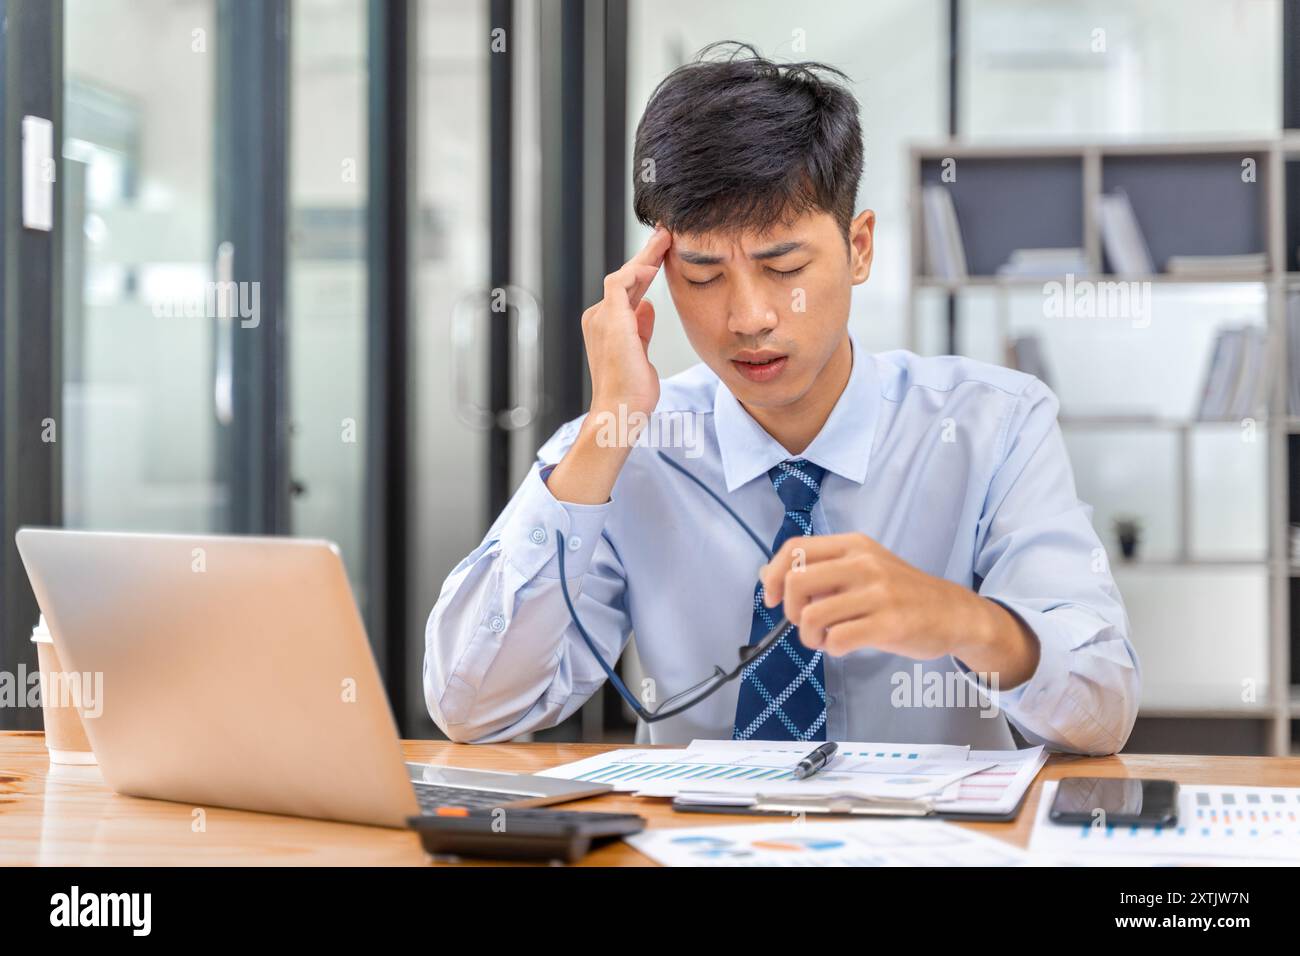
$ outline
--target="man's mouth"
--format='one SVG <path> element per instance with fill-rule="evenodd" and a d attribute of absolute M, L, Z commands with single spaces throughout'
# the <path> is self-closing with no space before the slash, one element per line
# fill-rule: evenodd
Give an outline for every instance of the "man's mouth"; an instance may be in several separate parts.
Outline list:
<path fill-rule="evenodd" d="M 736 355 L 731 361 L 733 365 L 742 376 L 751 381 L 760 383 L 772 381 L 783 371 L 788 359 L 787 355 L 771 352 L 743 352 Z"/>

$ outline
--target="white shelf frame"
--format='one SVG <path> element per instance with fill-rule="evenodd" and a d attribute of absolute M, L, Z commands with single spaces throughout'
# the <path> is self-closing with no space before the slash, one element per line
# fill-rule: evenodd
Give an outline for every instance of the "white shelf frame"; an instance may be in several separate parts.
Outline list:
<path fill-rule="evenodd" d="M 1300 751 L 1300 739 L 1292 740 L 1291 721 L 1300 718 L 1300 688 L 1290 682 L 1290 582 L 1300 571 L 1289 559 L 1288 438 L 1300 431 L 1300 418 L 1287 415 L 1288 349 L 1286 310 L 1288 292 L 1300 292 L 1300 273 L 1285 272 L 1285 170 L 1287 161 L 1300 161 L 1300 130 L 1289 130 L 1271 138 L 1071 144 L 1067 143 L 970 142 L 960 139 L 912 144 L 908 149 L 908 175 L 911 266 L 907 307 L 907 347 L 916 352 L 919 343 L 918 294 L 937 290 L 956 296 L 968 290 L 1010 290 L 1041 287 L 1054 277 L 973 276 L 955 282 L 923 275 L 922 164 L 944 159 L 997 159 L 1079 158 L 1082 168 L 1082 242 L 1092 274 L 1075 277 L 1098 281 L 1140 281 L 1191 286 L 1254 283 L 1265 287 L 1270 385 L 1266 418 L 1261 423 L 1266 442 L 1266 554 L 1260 560 L 1218 560 L 1194 558 L 1189 551 L 1191 482 L 1188 446 L 1192 430 L 1240 423 L 1099 416 L 1061 417 L 1062 428 L 1130 429 L 1151 428 L 1174 430 L 1179 434 L 1180 539 L 1175 560 L 1128 563 L 1123 567 L 1180 569 L 1222 566 L 1268 568 L 1268 699 L 1255 704 L 1191 703 L 1174 707 L 1156 705 L 1140 710 L 1140 717 L 1245 719 L 1265 722 L 1268 752 L 1278 757 Z M 1268 271 L 1260 274 L 1183 277 L 1164 274 L 1133 276 L 1102 273 L 1101 237 L 1095 211 L 1102 188 L 1102 166 L 1106 156 L 1201 156 L 1214 154 L 1257 159 L 1257 182 L 1262 183 Z M 1008 311 L 1004 294 L 997 315 L 1001 342 L 1008 342 Z"/>

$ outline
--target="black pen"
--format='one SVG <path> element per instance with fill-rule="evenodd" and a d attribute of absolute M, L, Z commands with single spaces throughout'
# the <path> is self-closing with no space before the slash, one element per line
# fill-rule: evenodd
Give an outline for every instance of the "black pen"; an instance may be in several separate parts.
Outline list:
<path fill-rule="evenodd" d="M 827 742 L 800 760 L 794 771 L 795 779 L 804 779 L 811 776 L 824 768 L 839 748 L 836 742 Z"/>

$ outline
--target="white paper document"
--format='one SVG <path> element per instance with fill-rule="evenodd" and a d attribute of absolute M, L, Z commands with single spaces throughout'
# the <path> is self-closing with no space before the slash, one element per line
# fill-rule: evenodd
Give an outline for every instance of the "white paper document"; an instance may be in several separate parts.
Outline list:
<path fill-rule="evenodd" d="M 773 866 L 1015 866 L 1028 864 L 1028 856 L 1018 847 L 961 827 L 934 820 L 875 820 L 836 822 L 789 822 L 728 826 L 651 829 L 624 839 L 654 861 L 670 866 L 715 866 L 738 867 Z"/>
<path fill-rule="evenodd" d="M 968 747 L 944 745 L 904 745 L 844 742 L 825 769 L 805 780 L 794 779 L 793 768 L 815 746 L 802 742 L 696 741 L 685 749 L 617 750 L 544 771 L 542 775 L 612 784 L 616 790 L 647 796 L 669 797 L 684 794 L 722 794 L 807 795 L 846 794 L 907 800 L 941 792 L 962 778 L 992 767 L 994 763 L 968 761 Z"/>
<path fill-rule="evenodd" d="M 946 789 L 934 806 L 935 812 L 998 816 L 1010 814 L 1016 809 L 1032 782 L 1046 762 L 1048 755 L 1042 746 L 1022 750 L 1002 751 L 970 751 L 970 761 L 989 763 L 993 765 L 975 774 L 964 778 Z"/>
<path fill-rule="evenodd" d="M 968 769 L 983 765 L 977 772 L 961 776 L 933 798 L 933 812 L 996 816 L 1005 816 L 1014 812 L 1038 773 L 1046 763 L 1048 755 L 1043 746 L 1020 750 L 998 751 L 977 751 L 965 746 L 949 745 L 904 746 L 900 752 L 899 745 L 846 743 L 836 753 L 851 756 L 861 756 L 884 760 L 888 758 L 917 760 L 965 760 Z M 750 752 L 756 750 L 800 753 L 806 745 L 801 743 L 726 741 L 697 741 L 689 745 L 691 750 L 738 748 Z M 724 804 L 726 799 L 715 799 L 708 793 L 683 793 L 694 802 Z"/>
<path fill-rule="evenodd" d="M 636 792 L 644 796 L 693 796 L 699 794 L 726 794 L 776 796 L 816 796 L 847 795 L 908 800 L 937 794 L 956 782 L 994 764 L 970 762 L 963 757 L 894 756 L 895 751 L 859 751 L 842 747 L 821 771 L 805 779 L 797 779 L 792 771 L 808 751 L 798 752 L 768 746 L 741 752 L 733 748 L 697 747 L 693 744 L 686 759 L 712 767 L 734 766 L 741 769 L 728 776 L 679 777 L 646 781 Z"/>
<path fill-rule="evenodd" d="M 1064 826 L 1053 823 L 1048 816 L 1058 785 L 1053 781 L 1044 783 L 1030 844 L 1031 851 L 1067 864 L 1156 865 L 1199 865 L 1300 864 L 1300 788 L 1256 787 L 1184 784 L 1180 786 L 1177 824 L 1158 828 L 1087 825 Z"/>

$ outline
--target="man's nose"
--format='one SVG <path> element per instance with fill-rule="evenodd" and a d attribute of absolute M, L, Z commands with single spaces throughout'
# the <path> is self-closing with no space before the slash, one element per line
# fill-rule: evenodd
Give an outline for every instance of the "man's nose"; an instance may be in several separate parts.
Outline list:
<path fill-rule="evenodd" d="M 757 287 L 751 282 L 740 281 L 733 284 L 734 291 L 729 302 L 728 327 L 733 334 L 749 336 L 761 335 L 774 329 L 778 322 L 777 312 Z"/>

